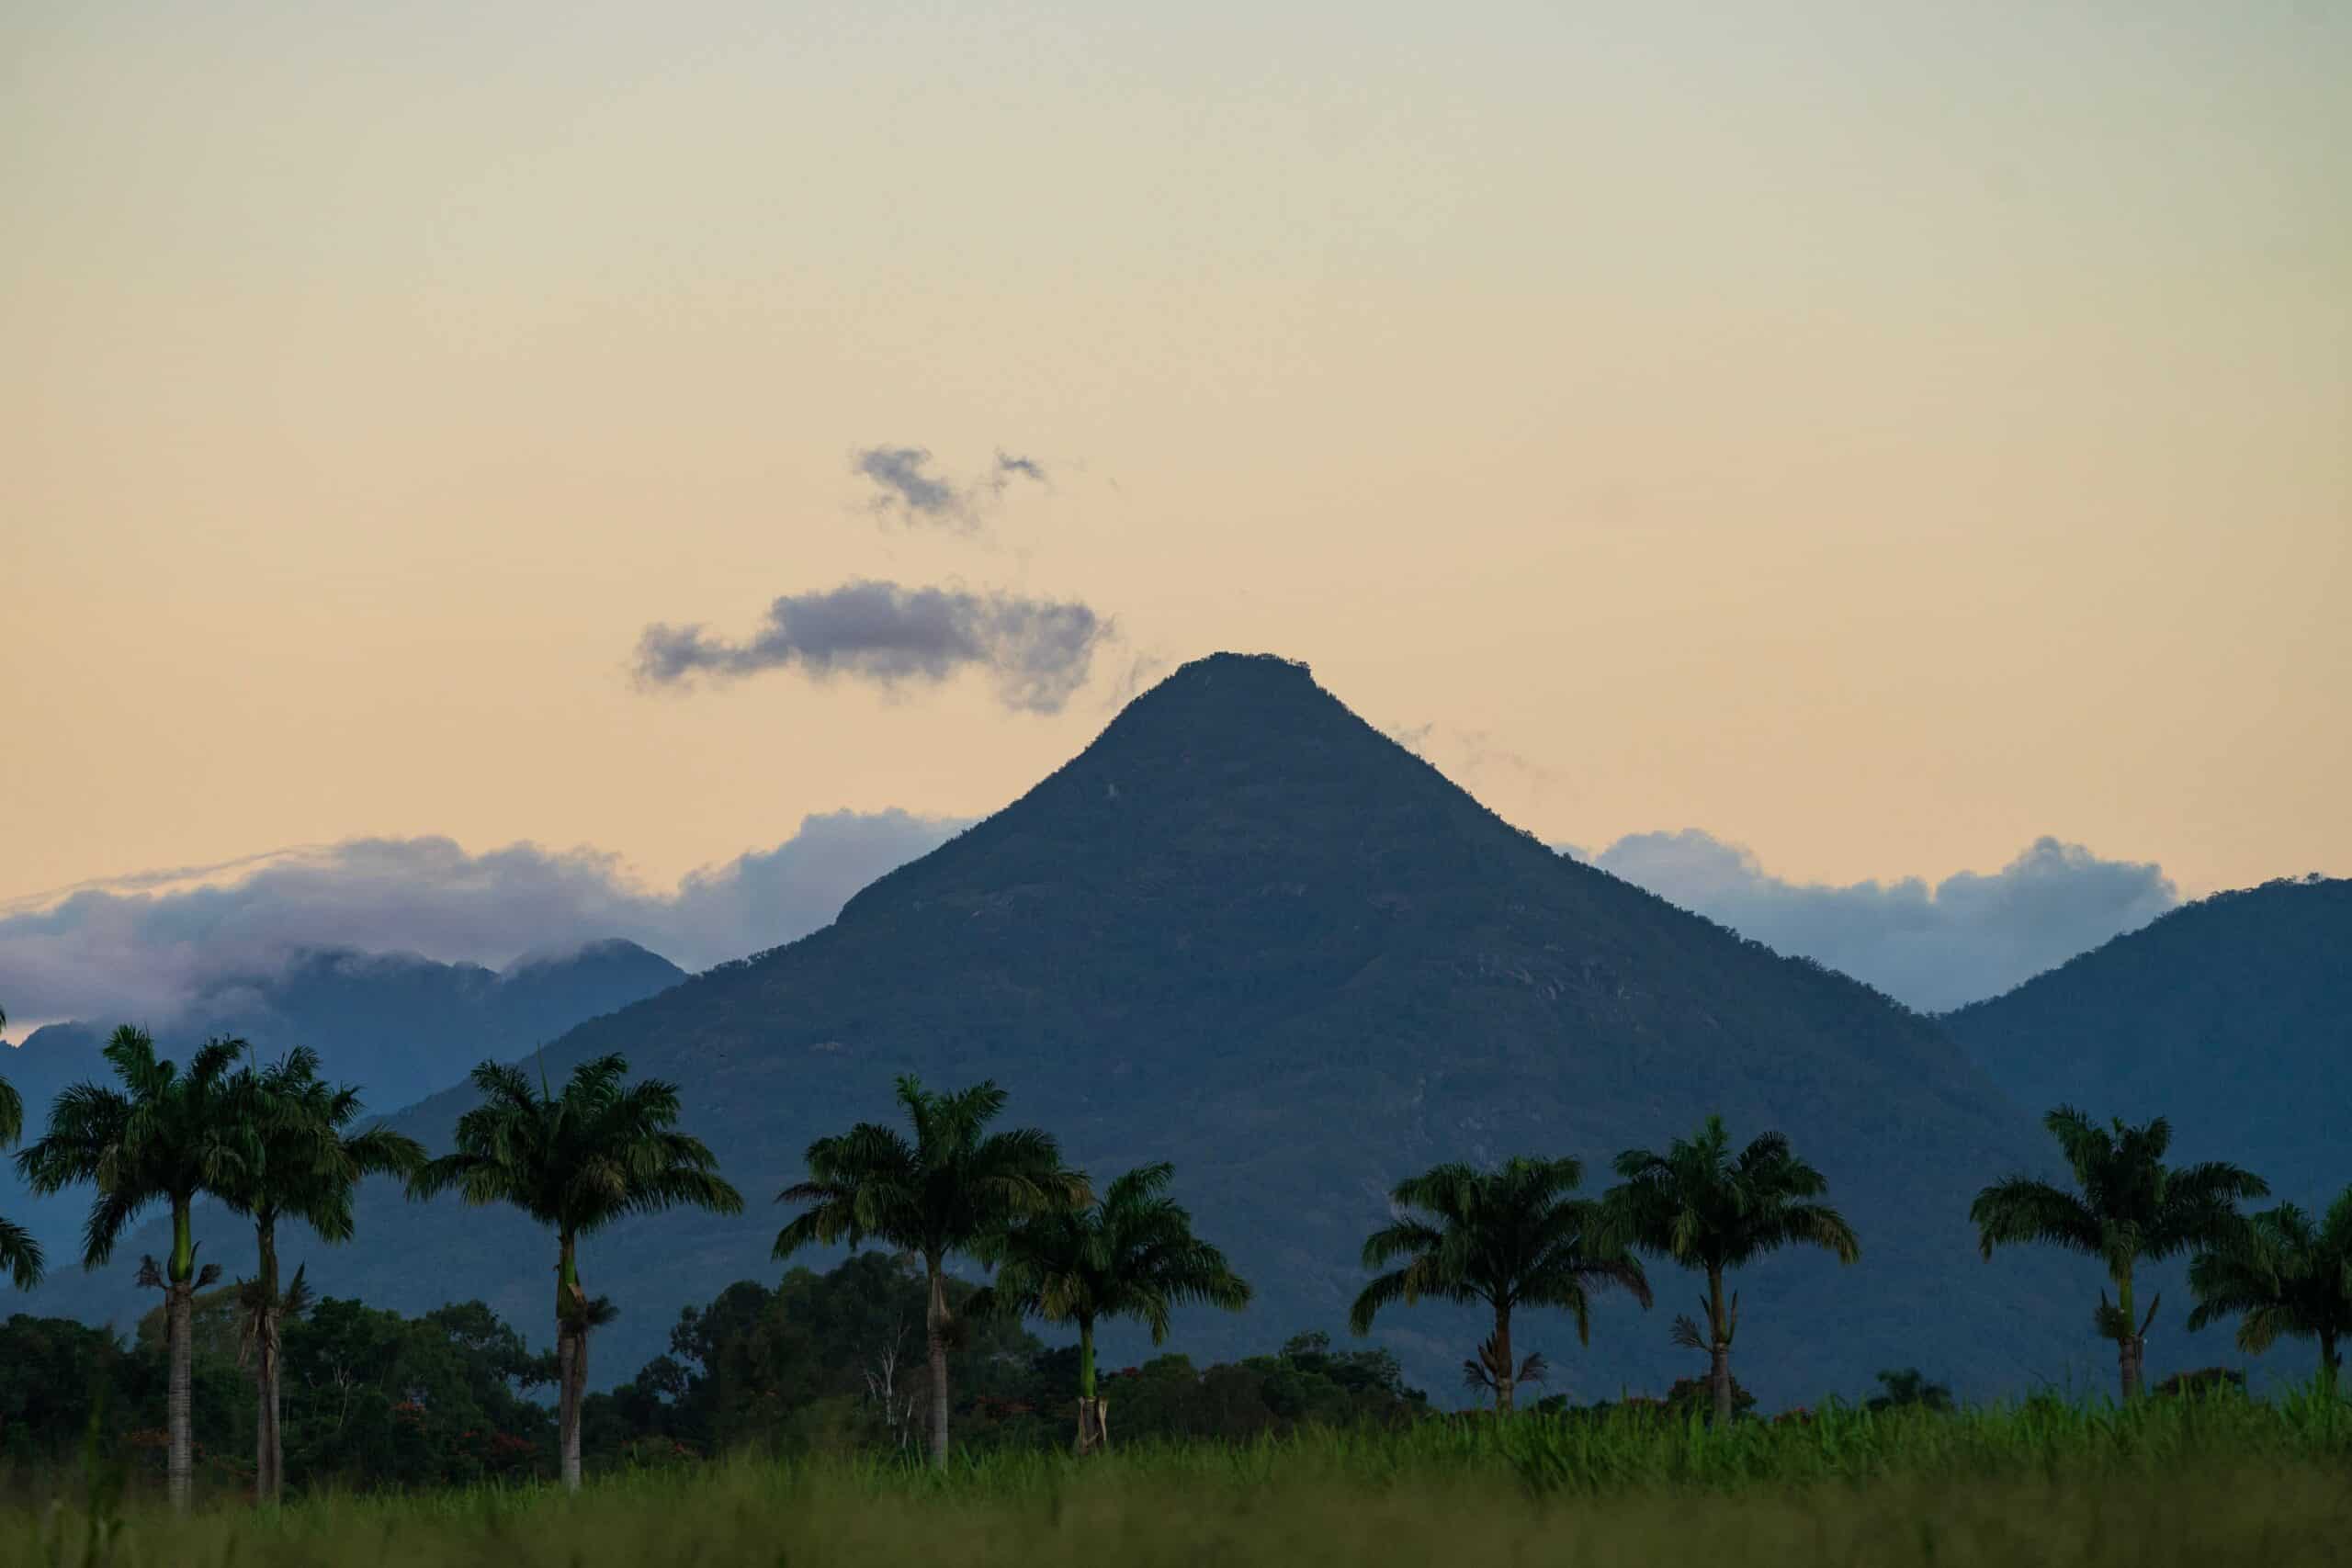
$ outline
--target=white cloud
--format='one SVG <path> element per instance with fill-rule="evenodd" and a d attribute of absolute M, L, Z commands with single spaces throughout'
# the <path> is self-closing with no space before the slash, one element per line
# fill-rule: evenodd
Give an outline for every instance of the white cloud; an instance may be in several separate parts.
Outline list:
<path fill-rule="evenodd" d="M 1838 886 L 1792 883 L 1768 874 L 1751 851 L 1694 829 L 1625 836 L 1596 857 L 1565 845 L 1562 850 L 1782 952 L 1807 956 L 1861 979 L 1921 1010 L 1939 1011 L 2001 992 L 2122 932 L 2136 929 L 2178 903 L 2177 890 L 2156 863 L 2103 860 L 2085 848 L 2043 836 L 1995 874 L 1958 872 L 1932 886 L 1919 877 Z"/>
<path fill-rule="evenodd" d="M 593 941 L 624 936 L 693 969 L 793 940 L 829 922 L 850 896 L 876 877 L 944 842 L 962 824 L 892 811 L 809 816 L 783 844 L 695 873 L 670 893 L 646 888 L 630 878 L 616 855 L 587 849 L 555 852 L 526 842 L 472 855 L 447 838 L 371 839 L 284 852 L 229 881 L 191 889 L 149 892 L 142 875 L 81 888 L 47 908 L 0 916 L 0 1005 L 18 1018 L 126 1017 L 163 1023 L 217 976 L 268 973 L 295 949 L 326 947 L 415 952 L 435 959 L 502 964 L 527 952 L 568 951 Z"/>

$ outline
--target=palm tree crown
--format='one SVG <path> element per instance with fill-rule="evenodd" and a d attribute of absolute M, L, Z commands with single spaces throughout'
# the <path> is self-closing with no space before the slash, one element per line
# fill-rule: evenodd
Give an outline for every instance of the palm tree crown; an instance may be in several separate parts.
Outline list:
<path fill-rule="evenodd" d="M 1093 1197 L 1083 1174 L 1064 1169 L 1057 1140 L 1040 1130 L 1023 1128 L 988 1134 L 985 1128 L 1005 1107 L 1008 1096 L 990 1081 L 954 1093 L 927 1092 L 913 1076 L 901 1076 L 895 1087 L 916 1137 L 911 1144 L 893 1127 L 861 1122 L 845 1134 L 817 1140 L 806 1152 L 808 1179 L 782 1191 L 777 1201 L 810 1205 L 779 1232 L 773 1253 L 779 1260 L 809 1245 L 845 1242 L 854 1247 L 871 1238 L 931 1259 L 967 1250 L 1013 1223 L 1050 1209 L 1085 1204 Z"/>
<path fill-rule="evenodd" d="M 1859 1238 L 1837 1209 L 1816 1201 L 1829 1185 L 1817 1168 L 1795 1156 L 1785 1134 L 1765 1132 L 1732 1157 L 1723 1118 L 1711 1114 L 1693 1139 L 1676 1139 L 1666 1155 L 1631 1149 L 1613 1163 L 1622 1183 L 1610 1195 L 1627 1240 L 1690 1268 L 1737 1268 L 1788 1245 L 1806 1245 L 1830 1251 L 1845 1265 L 1859 1258 Z"/>
<path fill-rule="evenodd" d="M 244 1071 L 241 1091 L 253 1097 L 259 1121 L 258 1159 L 226 1182 L 218 1193 L 232 1209 L 266 1227 L 287 1216 L 303 1221 L 328 1243 L 348 1240 L 353 1235 L 354 1200 L 359 1179 L 370 1174 L 413 1174 L 425 1163 L 425 1152 L 418 1141 L 378 1124 L 355 1132 L 348 1130 L 364 1108 L 361 1094 L 355 1087 L 332 1085 L 319 1077 L 320 1056 L 309 1047 L 298 1047 L 276 1063 Z"/>
<path fill-rule="evenodd" d="M 2260 1354 L 2282 1337 L 2313 1338 L 2319 1343 L 2322 1382 L 2332 1391 L 2343 1361 L 2337 1343 L 2352 1335 L 2352 1188 L 2346 1189 L 2317 1223 L 2300 1207 L 2288 1203 L 2250 1216 L 2191 1262 L 2189 1280 L 2199 1303 L 2187 1322 L 2192 1331 L 2229 1315 L 2242 1315 L 2235 1343 L 2248 1354 Z"/>
<path fill-rule="evenodd" d="M 1767 1131 L 1733 1156 L 1728 1133 L 1720 1115 L 1710 1115 L 1692 1138 L 1675 1140 L 1666 1154 L 1636 1149 L 1621 1153 L 1613 1166 L 1622 1181 L 1608 1196 L 1613 1232 L 1630 1243 L 1705 1274 L 1704 1325 L 1681 1316 L 1674 1323 L 1675 1342 L 1708 1351 L 1715 1416 L 1720 1424 L 1733 1418 L 1733 1392 L 1728 1359 L 1738 1324 L 1738 1294 L 1724 1295 L 1724 1274 L 1783 1247 L 1800 1245 L 1827 1249 L 1847 1266 L 1859 1258 L 1859 1239 L 1838 1210 L 1819 1201 L 1829 1185 L 1821 1172 L 1796 1156 L 1784 1134 Z"/>
<path fill-rule="evenodd" d="M 1582 1180 L 1582 1163 L 1573 1158 L 1513 1157 L 1491 1171 L 1459 1163 L 1443 1164 L 1396 1186 L 1391 1204 L 1405 1213 L 1365 1240 L 1362 1265 L 1372 1271 L 1405 1260 L 1367 1283 L 1353 1303 L 1349 1323 L 1355 1333 L 1368 1333 L 1380 1310 L 1426 1297 L 1488 1307 L 1495 1315 L 1494 1334 L 1464 1366 L 1467 1384 L 1494 1393 L 1498 1409 L 1509 1410 L 1517 1383 L 1541 1381 L 1546 1371 L 1540 1354 L 1515 1363 L 1510 1343 L 1511 1314 L 1521 1306 L 1555 1307 L 1570 1313 L 1581 1344 L 1589 1341 L 1589 1293 L 1596 1288 L 1623 1287 L 1647 1307 L 1652 1294 L 1640 1263 L 1623 1244 L 1603 1234 L 1600 1204 L 1570 1197 Z"/>
<path fill-rule="evenodd" d="M 717 1158 L 703 1142 L 673 1129 L 682 1109 L 676 1085 L 652 1078 L 626 1086 L 627 1060 L 616 1053 L 581 1063 L 560 1095 L 549 1094 L 512 1066 L 485 1061 L 469 1076 L 483 1102 L 461 1115 L 455 1129 L 456 1152 L 425 1163 L 411 1184 L 421 1199 L 453 1190 L 471 1204 L 508 1203 L 569 1238 L 589 1235 L 627 1216 L 690 1206 L 734 1214 L 743 1205 L 740 1193 L 717 1174 Z"/>
<path fill-rule="evenodd" d="M 1155 1345 L 1166 1342 L 1174 1306 L 1199 1303 L 1238 1311 L 1250 1300 L 1250 1286 L 1233 1272 L 1221 1250 L 1193 1235 L 1189 1212 L 1166 1196 L 1173 1167 L 1163 1162 L 1131 1170 L 1112 1182 L 1098 1202 L 1087 1207 L 1057 1210 L 1036 1215 L 981 1245 L 981 1255 L 998 1266 L 993 1292 L 1005 1306 L 1054 1322 L 1091 1322 L 1129 1317 L 1144 1324 Z"/>
<path fill-rule="evenodd" d="M 246 1090 L 234 1070 L 246 1045 L 240 1040 L 216 1039 L 198 1049 L 185 1071 L 157 1055 L 150 1034 L 128 1025 L 118 1029 L 102 1052 L 120 1087 L 85 1082 L 67 1087 L 55 1100 L 45 1135 L 16 1155 L 17 1170 L 33 1191 L 45 1195 L 79 1182 L 94 1182 L 99 1190 L 83 1228 L 85 1267 L 96 1269 L 107 1262 L 122 1235 L 149 1206 L 161 1201 L 174 1206 L 176 1220 L 171 1278 L 184 1279 L 192 1268 L 194 1246 L 187 1232 L 185 1211 L 201 1192 L 223 1193 L 240 1180 L 259 1156 L 255 1125 L 243 1102 Z"/>
<path fill-rule="evenodd" d="M 40 1281 L 46 1265 L 41 1248 L 30 1233 L 16 1223 L 0 1216 L 0 1269 L 6 1271 L 18 1290 L 29 1290 Z M 22 1101 L 18 1092 L 4 1077 L 0 1077 L 0 1147 L 15 1143 L 22 1133 Z M 6 1030 L 6 1013 L 0 1009 L 0 1030 Z"/>
<path fill-rule="evenodd" d="M 2134 1127 L 2117 1118 L 2102 1128 L 2078 1109 L 2062 1105 L 2048 1113 L 2043 1123 L 2057 1140 L 2075 1181 L 2075 1191 L 2019 1174 L 1984 1188 L 1971 1205 L 1970 1219 L 1979 1228 L 1982 1255 L 1989 1260 L 1997 1245 L 2051 1244 L 2102 1261 L 2120 1299 L 2110 1306 L 2104 1292 L 2094 1322 L 2099 1332 L 2118 1344 L 2120 1383 L 2127 1400 L 2139 1393 L 2146 1335 L 2161 1301 L 2154 1298 L 2144 1317 L 2135 1317 L 2132 1278 L 2135 1262 L 2167 1258 L 2218 1240 L 2236 1223 L 2235 1201 L 2267 1195 L 2267 1183 L 2233 1164 L 2211 1162 L 2173 1168 L 2165 1163 L 2173 1134 L 2162 1116 Z"/>

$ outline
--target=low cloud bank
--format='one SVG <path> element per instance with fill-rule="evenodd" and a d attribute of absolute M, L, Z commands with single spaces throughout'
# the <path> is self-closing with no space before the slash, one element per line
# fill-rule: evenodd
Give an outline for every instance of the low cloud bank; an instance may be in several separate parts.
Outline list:
<path fill-rule="evenodd" d="M 672 892 L 647 889 L 628 876 L 616 856 L 592 850 L 552 851 L 527 842 L 473 855 L 446 838 L 373 839 L 286 852 L 232 882 L 181 891 L 145 892 L 140 875 L 84 888 L 42 909 L 0 916 L 0 1000 L 13 1019 L 138 1020 L 162 1028 L 223 976 L 269 975 L 298 949 L 344 947 L 501 965 L 526 953 L 565 953 L 599 939 L 628 938 L 692 970 L 793 940 L 829 923 L 850 896 L 883 874 L 937 847 L 964 824 L 891 810 L 809 816 L 785 842 L 690 874 Z"/>
<path fill-rule="evenodd" d="M 2000 993 L 2118 935 L 2137 929 L 2178 904 L 2177 889 L 2157 863 L 2104 860 L 2082 846 L 2041 837 L 1996 874 L 1957 873 L 1932 886 L 1917 877 L 1834 886 L 1789 882 L 1766 872 L 1752 851 L 1695 829 L 1628 835 L 1595 856 L 1566 845 L 1565 852 L 1787 953 L 1804 955 L 1858 977 L 1919 1010 L 1938 1012 Z"/>

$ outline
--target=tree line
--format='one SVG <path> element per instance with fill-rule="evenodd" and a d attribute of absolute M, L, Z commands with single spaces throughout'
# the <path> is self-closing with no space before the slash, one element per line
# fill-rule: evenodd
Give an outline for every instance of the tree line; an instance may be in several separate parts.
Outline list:
<path fill-rule="evenodd" d="M 114 1083 L 80 1082 L 57 1095 L 43 1134 L 16 1155 L 17 1171 L 37 1192 L 92 1185 L 82 1262 L 103 1266 L 134 1220 L 160 1206 L 173 1224 L 167 1258 L 142 1260 L 139 1280 L 164 1294 L 168 1494 L 183 1508 L 191 1492 L 194 1316 L 220 1270 L 198 1263 L 192 1206 L 208 1194 L 254 1225 L 259 1266 L 230 1290 L 242 1356 L 254 1368 L 256 1499 L 270 1504 L 283 1493 L 284 1326 L 311 1305 L 304 1279 L 278 1279 L 276 1225 L 298 1220 L 332 1243 L 350 1237 L 356 1183 L 369 1173 L 399 1176 L 417 1200 L 453 1190 L 469 1203 L 513 1205 L 551 1231 L 556 1248 L 554 1387 L 558 1465 L 567 1487 L 580 1484 L 589 1338 L 616 1309 L 582 1282 L 580 1244 L 622 1217 L 688 1206 L 733 1214 L 744 1206 L 707 1145 L 682 1131 L 677 1086 L 628 1076 L 617 1054 L 579 1064 L 560 1090 L 514 1066 L 486 1061 L 470 1075 L 481 1101 L 457 1120 L 452 1154 L 432 1159 L 414 1140 L 358 1121 L 358 1092 L 323 1081 L 308 1049 L 264 1065 L 242 1040 L 209 1041 L 181 1068 L 128 1026 L 104 1048 Z M 994 1129 L 1008 1099 L 992 1082 L 943 1094 L 907 1076 L 897 1082 L 899 1124 L 864 1122 L 807 1148 L 807 1176 L 776 1196 L 797 1209 L 771 1248 L 780 1261 L 815 1245 L 881 1243 L 920 1272 L 927 1414 L 919 1426 L 936 1465 L 949 1454 L 950 1359 L 979 1325 L 1027 1317 L 1074 1330 L 1078 1451 L 1108 1443 L 1108 1406 L 1093 1350 L 1098 1325 L 1130 1319 L 1163 1345 L 1178 1305 L 1242 1309 L 1252 1293 L 1218 1248 L 1196 1236 L 1164 1163 L 1128 1171 L 1097 1190 L 1042 1129 Z M 1616 1185 L 1587 1199 L 1577 1159 L 1515 1156 L 1488 1170 L 1452 1162 L 1400 1182 L 1391 1194 L 1395 1219 L 1367 1238 L 1350 1328 L 1366 1335 L 1381 1313 L 1429 1298 L 1486 1308 L 1493 1328 L 1463 1364 L 1464 1382 L 1508 1416 L 1521 1386 L 1544 1381 L 1544 1357 L 1517 1354 L 1513 1320 L 1521 1308 L 1565 1311 L 1588 1343 L 1591 1293 L 1614 1289 L 1653 1305 L 1645 1256 L 1690 1270 L 1701 1287 L 1697 1314 L 1674 1317 L 1673 1342 L 1706 1354 L 1705 1402 L 1716 1422 L 1733 1420 L 1740 1397 L 1730 1365 L 1741 1317 L 1736 1270 L 1784 1246 L 1816 1247 L 1854 1264 L 1860 1239 L 1827 1199 L 1828 1181 L 1772 1131 L 1737 1146 L 1719 1116 L 1663 1151 L 1627 1150 L 1611 1162 Z M 2267 1194 L 2259 1178 L 2227 1163 L 2170 1166 L 2167 1122 L 2099 1124 L 2064 1106 L 2044 1119 L 2071 1168 L 2073 1190 L 2018 1175 L 1985 1187 L 1971 1207 L 1982 1247 L 2052 1244 L 2097 1258 L 2109 1275 L 2093 1325 L 2117 1346 L 2122 1396 L 2140 1395 L 2145 1338 L 2160 1303 L 2138 1314 L 2132 1279 L 2138 1263 L 2192 1252 L 2193 1327 L 2235 1316 L 2241 1348 L 2257 1353 L 2283 1336 L 2317 1339 L 2322 1380 L 2333 1391 L 2352 1318 L 2352 1189 L 2316 1220 L 2290 1203 L 2247 1216 L 2236 1205 Z M 28 1289 L 45 1264 L 31 1236 L 0 1220 L 0 1267 Z M 22 1105 L 0 1082 L 0 1139 L 21 1135 Z M 947 1272 L 956 1257 L 988 1268 L 990 1283 L 972 1288 Z M 900 1404 L 896 1430 L 916 1430 L 912 1406 Z"/>

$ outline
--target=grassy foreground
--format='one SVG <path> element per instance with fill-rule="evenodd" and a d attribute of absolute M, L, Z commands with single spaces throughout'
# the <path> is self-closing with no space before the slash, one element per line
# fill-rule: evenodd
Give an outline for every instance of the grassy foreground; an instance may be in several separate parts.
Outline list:
<path fill-rule="evenodd" d="M 1081 1465 L 1057 1455 L 1000 1452 L 966 1461 L 943 1476 L 874 1461 L 757 1461 L 606 1477 L 575 1499 L 548 1488 L 311 1498 L 263 1517 L 225 1501 L 183 1524 L 141 1500 L 94 1538 L 81 1506 L 24 1495 L 0 1520 L 0 1561 L 27 1563 L 265 1568 L 318 1565 L 602 1568 L 606 1565 L 1021 1564 L 1040 1568 L 1416 1563 L 2006 1565 L 2311 1564 L 2352 1562 L 2352 1405 L 2222 1398 L 2151 1402 L 2128 1411 L 2037 1404 L 1947 1416 L 1836 1410 L 1804 1425 L 1747 1424 L 1726 1432 L 1631 1417 L 1432 1423 L 1397 1433 L 1318 1433 L 1244 1447 L 1145 1446 Z"/>

